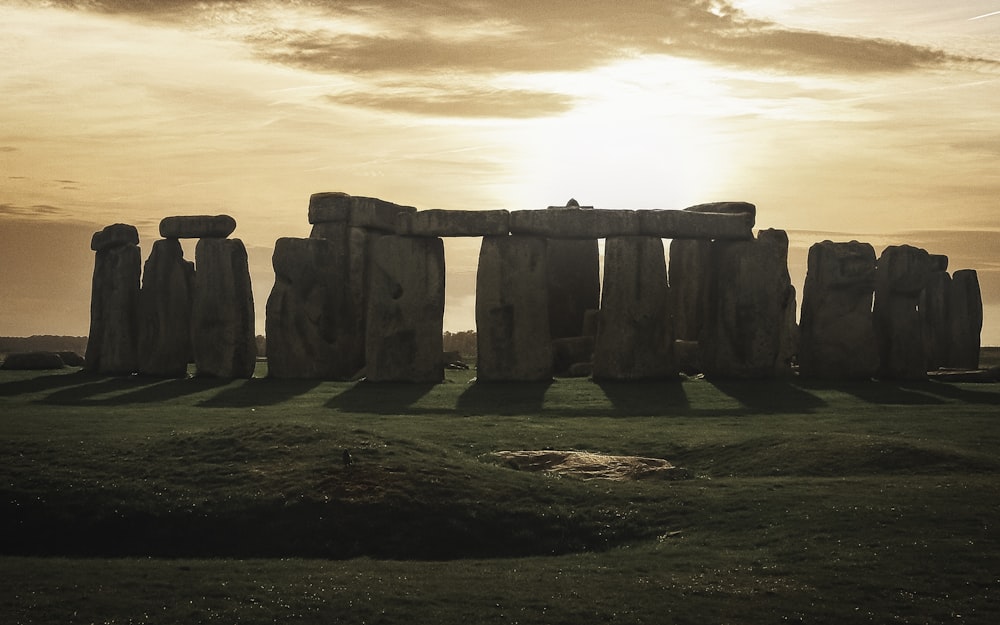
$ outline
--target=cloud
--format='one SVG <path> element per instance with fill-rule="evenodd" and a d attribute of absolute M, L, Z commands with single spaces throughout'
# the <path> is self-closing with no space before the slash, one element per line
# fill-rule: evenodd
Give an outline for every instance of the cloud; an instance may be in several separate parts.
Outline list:
<path fill-rule="evenodd" d="M 25 206 L 7 203 L 0 203 L 0 216 L 19 217 L 55 216 L 68 213 L 65 209 L 55 206 L 40 204 Z"/>
<path fill-rule="evenodd" d="M 388 92 L 351 92 L 327 96 L 328 100 L 334 103 L 404 112 L 421 115 L 478 118 L 487 117 L 516 118 L 529 118 L 560 113 L 571 109 L 573 98 L 559 94 L 522 90 L 460 89 L 453 91 L 438 87 L 407 88 L 400 86 Z"/>
<path fill-rule="evenodd" d="M 0 153 L 7 153 L 19 151 L 19 148 L 12 146 L 0 146 Z"/>

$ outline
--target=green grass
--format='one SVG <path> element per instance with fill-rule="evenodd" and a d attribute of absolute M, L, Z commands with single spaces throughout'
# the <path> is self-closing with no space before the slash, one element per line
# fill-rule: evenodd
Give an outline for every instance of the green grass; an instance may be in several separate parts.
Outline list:
<path fill-rule="evenodd" d="M 995 623 L 1000 615 L 1000 385 L 851 383 L 832 386 L 797 381 L 598 385 L 586 380 L 559 380 L 549 385 L 474 385 L 468 372 L 450 372 L 444 385 L 375 385 L 309 381 L 105 378 L 78 373 L 1 372 L 0 388 L 0 623 L 272 623 Z M 574 449 L 665 458 L 698 476 L 693 480 L 613 483 L 514 471 L 489 459 L 492 450 Z M 350 448 L 356 463 L 346 468 L 340 458 Z"/>

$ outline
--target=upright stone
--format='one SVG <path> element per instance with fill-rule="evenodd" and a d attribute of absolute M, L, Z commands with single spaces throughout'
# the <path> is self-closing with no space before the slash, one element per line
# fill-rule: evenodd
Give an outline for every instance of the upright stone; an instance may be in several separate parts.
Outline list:
<path fill-rule="evenodd" d="M 343 358 L 355 341 L 344 332 L 345 319 L 353 321 L 352 307 L 347 298 L 345 275 L 347 262 L 345 249 L 331 241 L 318 238 L 278 238 L 271 261 L 275 272 L 275 283 L 267 301 L 266 312 L 266 328 L 268 375 L 276 378 L 349 379 L 358 372 L 357 359 Z"/>
<path fill-rule="evenodd" d="M 722 377 L 753 378 L 766 378 L 789 373 L 797 341 L 793 324 L 796 302 L 787 267 L 788 238 L 782 230 L 762 230 L 756 239 L 744 241 L 715 241 L 712 245 L 712 261 L 713 271 L 708 319 L 703 333 L 702 348 L 703 364 L 706 375 Z"/>
<path fill-rule="evenodd" d="M 577 337 L 584 335 L 584 315 L 588 309 L 597 309 L 600 304 L 600 270 L 598 240 L 592 239 L 549 239 L 547 243 L 547 279 L 550 332 L 553 339 Z M 564 211 L 567 207 L 588 210 L 592 207 L 581 207 L 573 199 L 564 207 L 549 207 L 549 210 Z"/>
<path fill-rule="evenodd" d="M 701 239 L 675 239 L 670 242 L 669 253 L 669 284 L 674 324 L 674 336 L 676 340 L 698 341 L 708 312 L 711 269 L 711 241 Z"/>
<path fill-rule="evenodd" d="M 194 264 L 185 260 L 180 242 L 175 238 L 155 241 L 145 265 L 139 303 L 140 314 L 139 351 L 139 372 L 146 375 L 168 377 L 184 377 L 187 373 L 187 364 L 193 360 L 191 337 L 191 319 L 195 277 Z"/>
<path fill-rule="evenodd" d="M 444 242 L 439 238 L 400 237 L 391 235 L 382 237 L 373 244 L 366 335 L 366 366 L 367 380 L 375 382 L 437 383 L 444 379 L 442 338 L 445 289 Z"/>
<path fill-rule="evenodd" d="M 977 271 L 968 269 L 955 271 L 952 278 L 949 302 L 949 318 L 951 353 L 948 363 L 950 367 L 964 369 L 977 369 L 979 365 L 981 334 L 983 319 L 983 304 Z"/>
<path fill-rule="evenodd" d="M 114 375 L 130 374 L 138 370 L 138 307 L 140 287 L 141 258 L 136 227 L 124 224 L 114 224 L 94 234 L 91 247 L 96 251 L 91 300 L 91 321 L 86 354 L 86 368 L 91 371 Z"/>
<path fill-rule="evenodd" d="M 882 253 L 877 264 L 875 294 L 873 314 L 880 359 L 879 377 L 885 379 L 908 380 L 926 379 L 926 360 L 919 308 L 919 297 L 926 284 L 931 265 L 930 257 L 925 250 L 907 245 L 887 247 Z"/>
<path fill-rule="evenodd" d="M 677 375 L 677 369 L 672 352 L 672 338 L 666 269 L 662 239 L 655 237 L 636 236 L 632 237 L 614 237 L 607 239 L 605 249 L 605 277 L 593 361 L 593 378 L 607 380 L 633 380 L 660 379 Z"/>
<path fill-rule="evenodd" d="M 879 359 L 873 326 L 872 299 L 874 294 L 876 261 L 874 248 L 869 243 L 823 241 L 812 246 L 809 251 L 807 272 L 802 299 L 801 322 L 801 339 L 798 357 L 801 376 L 831 379 L 870 379 L 877 374 Z"/>
<path fill-rule="evenodd" d="M 254 333 L 254 308 L 247 254 L 242 241 L 238 239 L 204 238 L 198 241 L 196 248 L 195 294 L 192 307 L 192 338 L 194 357 L 198 375 L 226 378 L 252 378 L 256 361 L 256 345 Z"/>
<path fill-rule="evenodd" d="M 546 260 L 546 240 L 538 237 L 515 235 L 483 237 L 477 274 L 476 313 L 478 360 L 478 380 L 486 382 L 501 381 L 547 381 L 551 379 L 553 361 L 549 326 Z"/>
<path fill-rule="evenodd" d="M 926 360 L 925 369 L 931 371 L 948 366 L 950 354 L 950 327 L 948 322 L 951 278 L 945 269 L 929 272 L 925 287 L 920 293 L 918 305 L 922 322 L 922 333 Z"/>

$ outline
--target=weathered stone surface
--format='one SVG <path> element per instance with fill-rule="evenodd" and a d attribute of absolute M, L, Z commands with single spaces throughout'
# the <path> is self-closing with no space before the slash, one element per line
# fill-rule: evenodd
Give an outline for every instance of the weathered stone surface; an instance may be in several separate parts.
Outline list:
<path fill-rule="evenodd" d="M 791 284 L 787 268 L 788 238 L 783 230 L 762 230 L 754 241 L 713 241 L 712 246 L 712 281 L 709 313 L 700 344 L 705 375 L 718 377 L 765 378 L 789 373 L 796 340 L 789 320 L 794 319 L 795 291 Z"/>
<path fill-rule="evenodd" d="M 674 336 L 677 340 L 698 341 L 708 312 L 711 275 L 711 242 L 707 240 L 689 239 L 676 239 L 671 241 L 669 249 L 669 280 Z"/>
<path fill-rule="evenodd" d="M 558 338 L 552 339 L 553 361 L 553 369 L 556 376 L 564 376 L 568 374 L 572 365 L 583 362 L 591 362 L 594 346 L 594 337 L 586 336 Z"/>
<path fill-rule="evenodd" d="M 193 351 L 191 343 L 191 319 L 195 277 L 194 264 L 185 260 L 180 242 L 176 239 L 162 239 L 154 242 L 151 253 L 145 264 L 139 300 L 139 372 L 146 375 L 169 377 L 186 377 L 188 363 L 193 361 Z"/>
<path fill-rule="evenodd" d="M 440 238 L 384 236 L 374 244 L 370 274 L 370 288 L 367 320 L 366 369 L 368 382 L 385 382 L 437 383 L 444 379 L 444 371 L 441 363 L 443 319 L 445 296 L 445 267 L 443 242 Z"/>
<path fill-rule="evenodd" d="M 599 308 L 594 308 L 584 311 L 583 322 L 581 335 L 584 336 L 596 337 L 599 321 Z"/>
<path fill-rule="evenodd" d="M 48 370 L 64 368 L 67 364 L 58 353 L 45 351 L 37 351 L 35 352 L 21 352 L 8 354 L 0 366 L 0 369 L 9 370 Z"/>
<path fill-rule="evenodd" d="M 510 212 L 510 233 L 515 234 L 542 236 L 552 239 L 560 238 L 571 239 L 595 239 L 615 236 L 638 235 L 640 226 L 637 210 L 615 210 L 574 207 L 551 207 L 544 210 L 516 210 Z"/>
<path fill-rule="evenodd" d="M 73 351 L 60 351 L 55 353 L 57 353 L 64 363 L 66 365 L 72 367 L 81 367 L 85 366 L 86 362 L 83 356 Z"/>
<path fill-rule="evenodd" d="M 807 272 L 802 300 L 801 323 L 801 341 L 798 358 L 801 376 L 830 379 L 870 379 L 877 373 L 879 358 L 873 325 L 872 302 L 875 284 L 875 250 L 869 243 L 823 241 L 812 246 L 809 251 Z"/>
<path fill-rule="evenodd" d="M 272 261 L 275 274 L 275 282 L 267 301 L 265 326 L 269 378 L 349 379 L 358 371 L 342 357 L 343 334 L 340 321 L 346 307 L 346 283 L 347 251 L 330 240 L 313 238 L 306 239 L 282 237 L 276 240 Z"/>
<path fill-rule="evenodd" d="M 192 307 L 192 338 L 194 357 L 198 375 L 225 378 L 252 378 L 256 362 L 256 351 L 253 297 L 246 250 L 241 239 L 202 238 L 198 242 L 196 248 L 195 292 Z"/>
<path fill-rule="evenodd" d="M 918 307 L 922 322 L 922 332 L 926 361 L 924 370 L 929 371 L 948 366 L 950 347 L 950 330 L 948 320 L 951 278 L 945 270 L 934 270 L 929 273 L 925 287 L 919 295 Z M 935 257 L 931 256 L 932 265 L 940 267 L 940 263 L 935 263 Z"/>
<path fill-rule="evenodd" d="M 600 314 L 593 359 L 593 376 L 595 380 L 637 380 L 667 378 L 678 374 L 672 353 L 672 338 L 666 270 L 662 240 L 656 237 L 613 237 L 606 240 L 604 280 Z"/>
<path fill-rule="evenodd" d="M 695 211 L 665 210 L 639 210 L 638 212 L 641 235 L 673 239 L 753 239 L 752 229 L 754 222 L 753 214 L 747 213 L 718 213 Z"/>
<path fill-rule="evenodd" d="M 945 272 L 948 270 L 949 262 L 949 258 L 947 255 L 937 254 L 929 254 L 929 271 L 934 272 Z"/>
<path fill-rule="evenodd" d="M 159 225 L 159 232 L 161 237 L 170 239 L 191 238 L 227 238 L 236 228 L 236 221 L 232 216 L 222 215 L 171 216 L 162 219 Z"/>
<path fill-rule="evenodd" d="M 477 379 L 482 382 L 505 381 L 546 381 L 552 378 L 552 350 L 549 330 L 548 301 L 546 282 L 546 242 L 543 238 L 513 235 L 509 236 L 484 237 L 480 252 L 477 276 L 476 317 L 477 329 L 478 368 Z"/>
<path fill-rule="evenodd" d="M 413 212 L 402 212 L 397 215 L 395 231 L 400 235 L 432 237 L 472 237 L 498 235 L 497 236 L 509 234 L 509 210 L 439 210 L 433 209 Z"/>
<path fill-rule="evenodd" d="M 399 214 L 416 212 L 416 208 L 408 206 L 399 205 L 374 198 L 352 196 L 349 224 L 353 227 L 372 229 L 394 234 L 397 220 Z"/>
<path fill-rule="evenodd" d="M 921 319 L 918 307 L 920 292 L 924 289 L 931 265 L 929 256 L 925 250 L 906 245 L 887 247 L 882 253 L 877 263 L 873 316 L 880 360 L 879 377 L 884 379 L 917 380 L 926 378 L 926 359 L 922 334 Z"/>
<path fill-rule="evenodd" d="M 575 337 L 584 335 L 584 317 L 587 310 L 597 309 L 600 304 L 600 270 L 598 241 L 594 239 L 550 239 L 547 244 L 547 280 L 550 333 L 553 338 Z"/>
<path fill-rule="evenodd" d="M 308 210 L 308 220 L 309 224 L 332 223 L 345 223 L 349 221 L 352 196 L 341 192 L 323 192 L 310 195 Z"/>
<path fill-rule="evenodd" d="M 588 361 L 586 362 L 580 362 L 572 364 L 566 372 L 566 377 L 575 378 L 588 377 L 592 375 L 593 370 L 593 366 L 592 362 Z"/>
<path fill-rule="evenodd" d="M 91 242 L 91 249 L 94 251 L 101 251 L 115 247 L 127 245 L 138 245 L 139 241 L 138 231 L 135 226 L 127 224 L 118 223 L 106 227 L 100 231 L 94 233 Z"/>
<path fill-rule="evenodd" d="M 137 353 L 138 343 L 138 304 L 140 287 L 141 257 L 139 247 L 133 243 L 103 248 L 96 253 L 91 295 L 91 322 L 86 354 L 87 370 L 113 375 L 127 375 L 135 372 L 138 367 Z"/>
<path fill-rule="evenodd" d="M 750 226 L 754 227 L 756 212 L 756 206 L 751 203 L 740 201 L 725 201 L 721 202 L 704 203 L 688 207 L 683 210 L 693 212 L 714 213 L 737 214 L 748 215 L 750 220 Z"/>
<path fill-rule="evenodd" d="M 951 352 L 948 365 L 953 368 L 966 369 L 977 369 L 979 365 L 982 326 L 983 322 L 983 308 L 982 295 L 976 270 L 963 269 L 953 272 L 949 300 L 949 319 Z"/>
<path fill-rule="evenodd" d="M 702 372 L 701 357 L 699 343 L 696 341 L 677 339 L 674 342 L 674 354 L 679 370 L 687 375 L 695 375 Z"/>
<path fill-rule="evenodd" d="M 345 222 L 321 222 L 313 225 L 310 234 L 310 238 L 319 239 L 326 239 L 331 241 L 343 248 L 347 248 L 350 226 Z"/>

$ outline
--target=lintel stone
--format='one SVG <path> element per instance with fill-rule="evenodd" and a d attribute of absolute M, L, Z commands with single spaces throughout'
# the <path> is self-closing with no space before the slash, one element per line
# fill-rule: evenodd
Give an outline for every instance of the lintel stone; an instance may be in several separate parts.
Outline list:
<path fill-rule="evenodd" d="M 412 212 L 400 212 L 396 218 L 396 230 L 399 235 L 430 237 L 461 237 L 500 236 L 508 234 L 510 227 L 510 213 L 506 210 L 447 210 L 431 209 Z"/>
<path fill-rule="evenodd" d="M 236 220 L 227 214 L 217 215 L 173 216 L 162 219 L 159 225 L 160 236 L 166 239 L 195 238 L 227 238 L 236 228 Z"/>
<path fill-rule="evenodd" d="M 693 212 L 674 210 L 638 210 L 641 235 L 673 239 L 752 239 L 753 217 L 747 213 L 733 213 Z"/>
<path fill-rule="evenodd" d="M 576 238 L 593 239 L 620 236 L 638 235 L 640 231 L 640 223 L 637 211 L 625 209 L 596 209 L 572 207 L 551 207 L 545 210 L 516 210 L 510 212 L 510 233 L 559 238 Z"/>
<path fill-rule="evenodd" d="M 120 223 L 116 223 L 105 227 L 101 230 L 94 233 L 92 237 L 91 248 L 95 252 L 126 245 L 138 245 L 139 241 L 139 235 L 136 227 L 132 225 Z"/>

